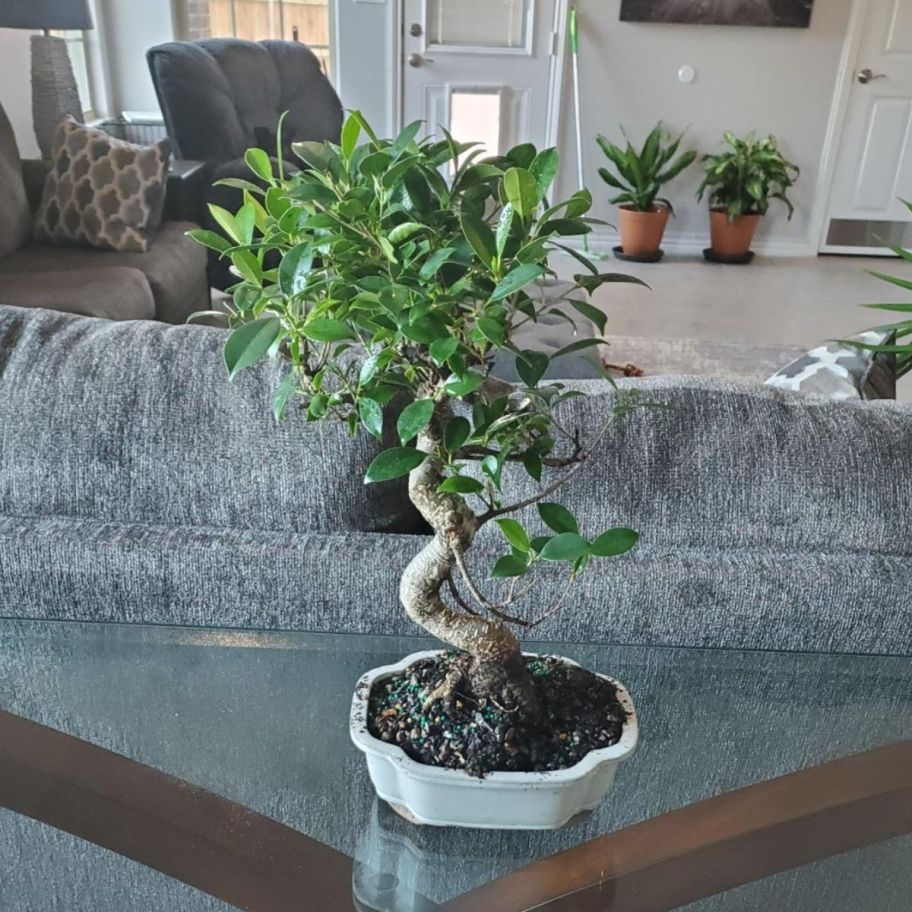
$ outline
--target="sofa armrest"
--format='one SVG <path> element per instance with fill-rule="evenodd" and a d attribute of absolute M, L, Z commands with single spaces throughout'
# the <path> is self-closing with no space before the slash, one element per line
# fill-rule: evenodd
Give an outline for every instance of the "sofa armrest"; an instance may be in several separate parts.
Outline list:
<path fill-rule="evenodd" d="M 53 163 L 49 161 L 40 159 L 23 159 L 21 163 L 24 183 L 29 204 L 33 212 L 37 211 L 43 191 L 47 176 L 52 168 Z"/>

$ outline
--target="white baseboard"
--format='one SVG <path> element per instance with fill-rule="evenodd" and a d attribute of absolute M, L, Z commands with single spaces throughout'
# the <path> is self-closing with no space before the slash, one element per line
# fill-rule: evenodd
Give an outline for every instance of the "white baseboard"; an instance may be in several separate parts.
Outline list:
<path fill-rule="evenodd" d="M 752 248 L 759 256 L 774 257 L 814 257 L 818 255 L 817 248 L 806 239 L 790 238 L 760 238 L 755 241 Z M 669 254 L 691 256 L 702 256 L 702 251 L 710 245 L 708 235 L 686 234 L 667 234 L 663 240 L 662 247 Z M 588 236 L 590 250 L 597 255 L 610 255 L 613 248 L 619 244 L 619 238 L 616 232 L 606 231 L 596 231 Z M 582 249 L 582 242 L 577 239 L 571 246 Z"/>

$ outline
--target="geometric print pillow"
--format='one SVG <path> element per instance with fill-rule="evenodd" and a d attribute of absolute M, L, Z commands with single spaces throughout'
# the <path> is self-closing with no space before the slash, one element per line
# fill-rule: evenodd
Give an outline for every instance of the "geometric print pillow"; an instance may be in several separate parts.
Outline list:
<path fill-rule="evenodd" d="M 47 177 L 34 229 L 34 236 L 37 241 L 66 245 L 79 244 L 119 251 L 144 253 L 160 224 L 164 204 L 170 149 L 168 139 L 150 147 L 138 145 L 113 138 L 102 130 L 86 127 L 68 116 L 57 127 L 52 155 L 52 168 Z"/>
<path fill-rule="evenodd" d="M 767 385 L 808 395 L 821 396 L 834 400 L 873 399 L 896 399 L 895 355 L 876 353 L 839 342 L 833 342 L 813 349 L 781 369 L 766 381 Z M 849 338 L 846 343 L 856 342 L 868 345 L 888 345 L 894 338 L 893 332 L 869 331 Z"/>

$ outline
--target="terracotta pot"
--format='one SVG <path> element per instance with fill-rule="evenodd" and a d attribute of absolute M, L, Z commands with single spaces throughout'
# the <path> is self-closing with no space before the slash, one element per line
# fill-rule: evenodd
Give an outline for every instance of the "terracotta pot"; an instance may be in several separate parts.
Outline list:
<path fill-rule="evenodd" d="M 624 254 L 628 256 L 649 256 L 655 254 L 659 249 L 670 213 L 667 207 L 659 206 L 648 212 L 639 211 L 627 206 L 621 206 L 618 211 L 620 239 Z"/>
<path fill-rule="evenodd" d="M 758 214 L 749 214 L 736 217 L 732 222 L 729 218 L 725 209 L 711 209 L 710 214 L 711 240 L 711 248 L 713 253 L 722 257 L 743 257 L 748 253 L 758 225 L 762 216 Z"/>

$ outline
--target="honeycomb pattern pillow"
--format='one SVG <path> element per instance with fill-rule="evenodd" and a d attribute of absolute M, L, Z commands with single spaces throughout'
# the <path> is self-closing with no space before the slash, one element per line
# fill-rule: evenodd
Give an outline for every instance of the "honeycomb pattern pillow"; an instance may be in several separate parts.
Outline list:
<path fill-rule="evenodd" d="M 84 126 L 68 116 L 58 125 L 52 156 L 53 166 L 47 178 L 35 223 L 34 236 L 36 240 L 58 245 L 84 245 L 124 252 L 145 252 L 160 224 L 164 204 L 170 149 L 168 141 L 164 140 L 152 146 L 142 146 L 116 139 L 101 130 Z"/>

